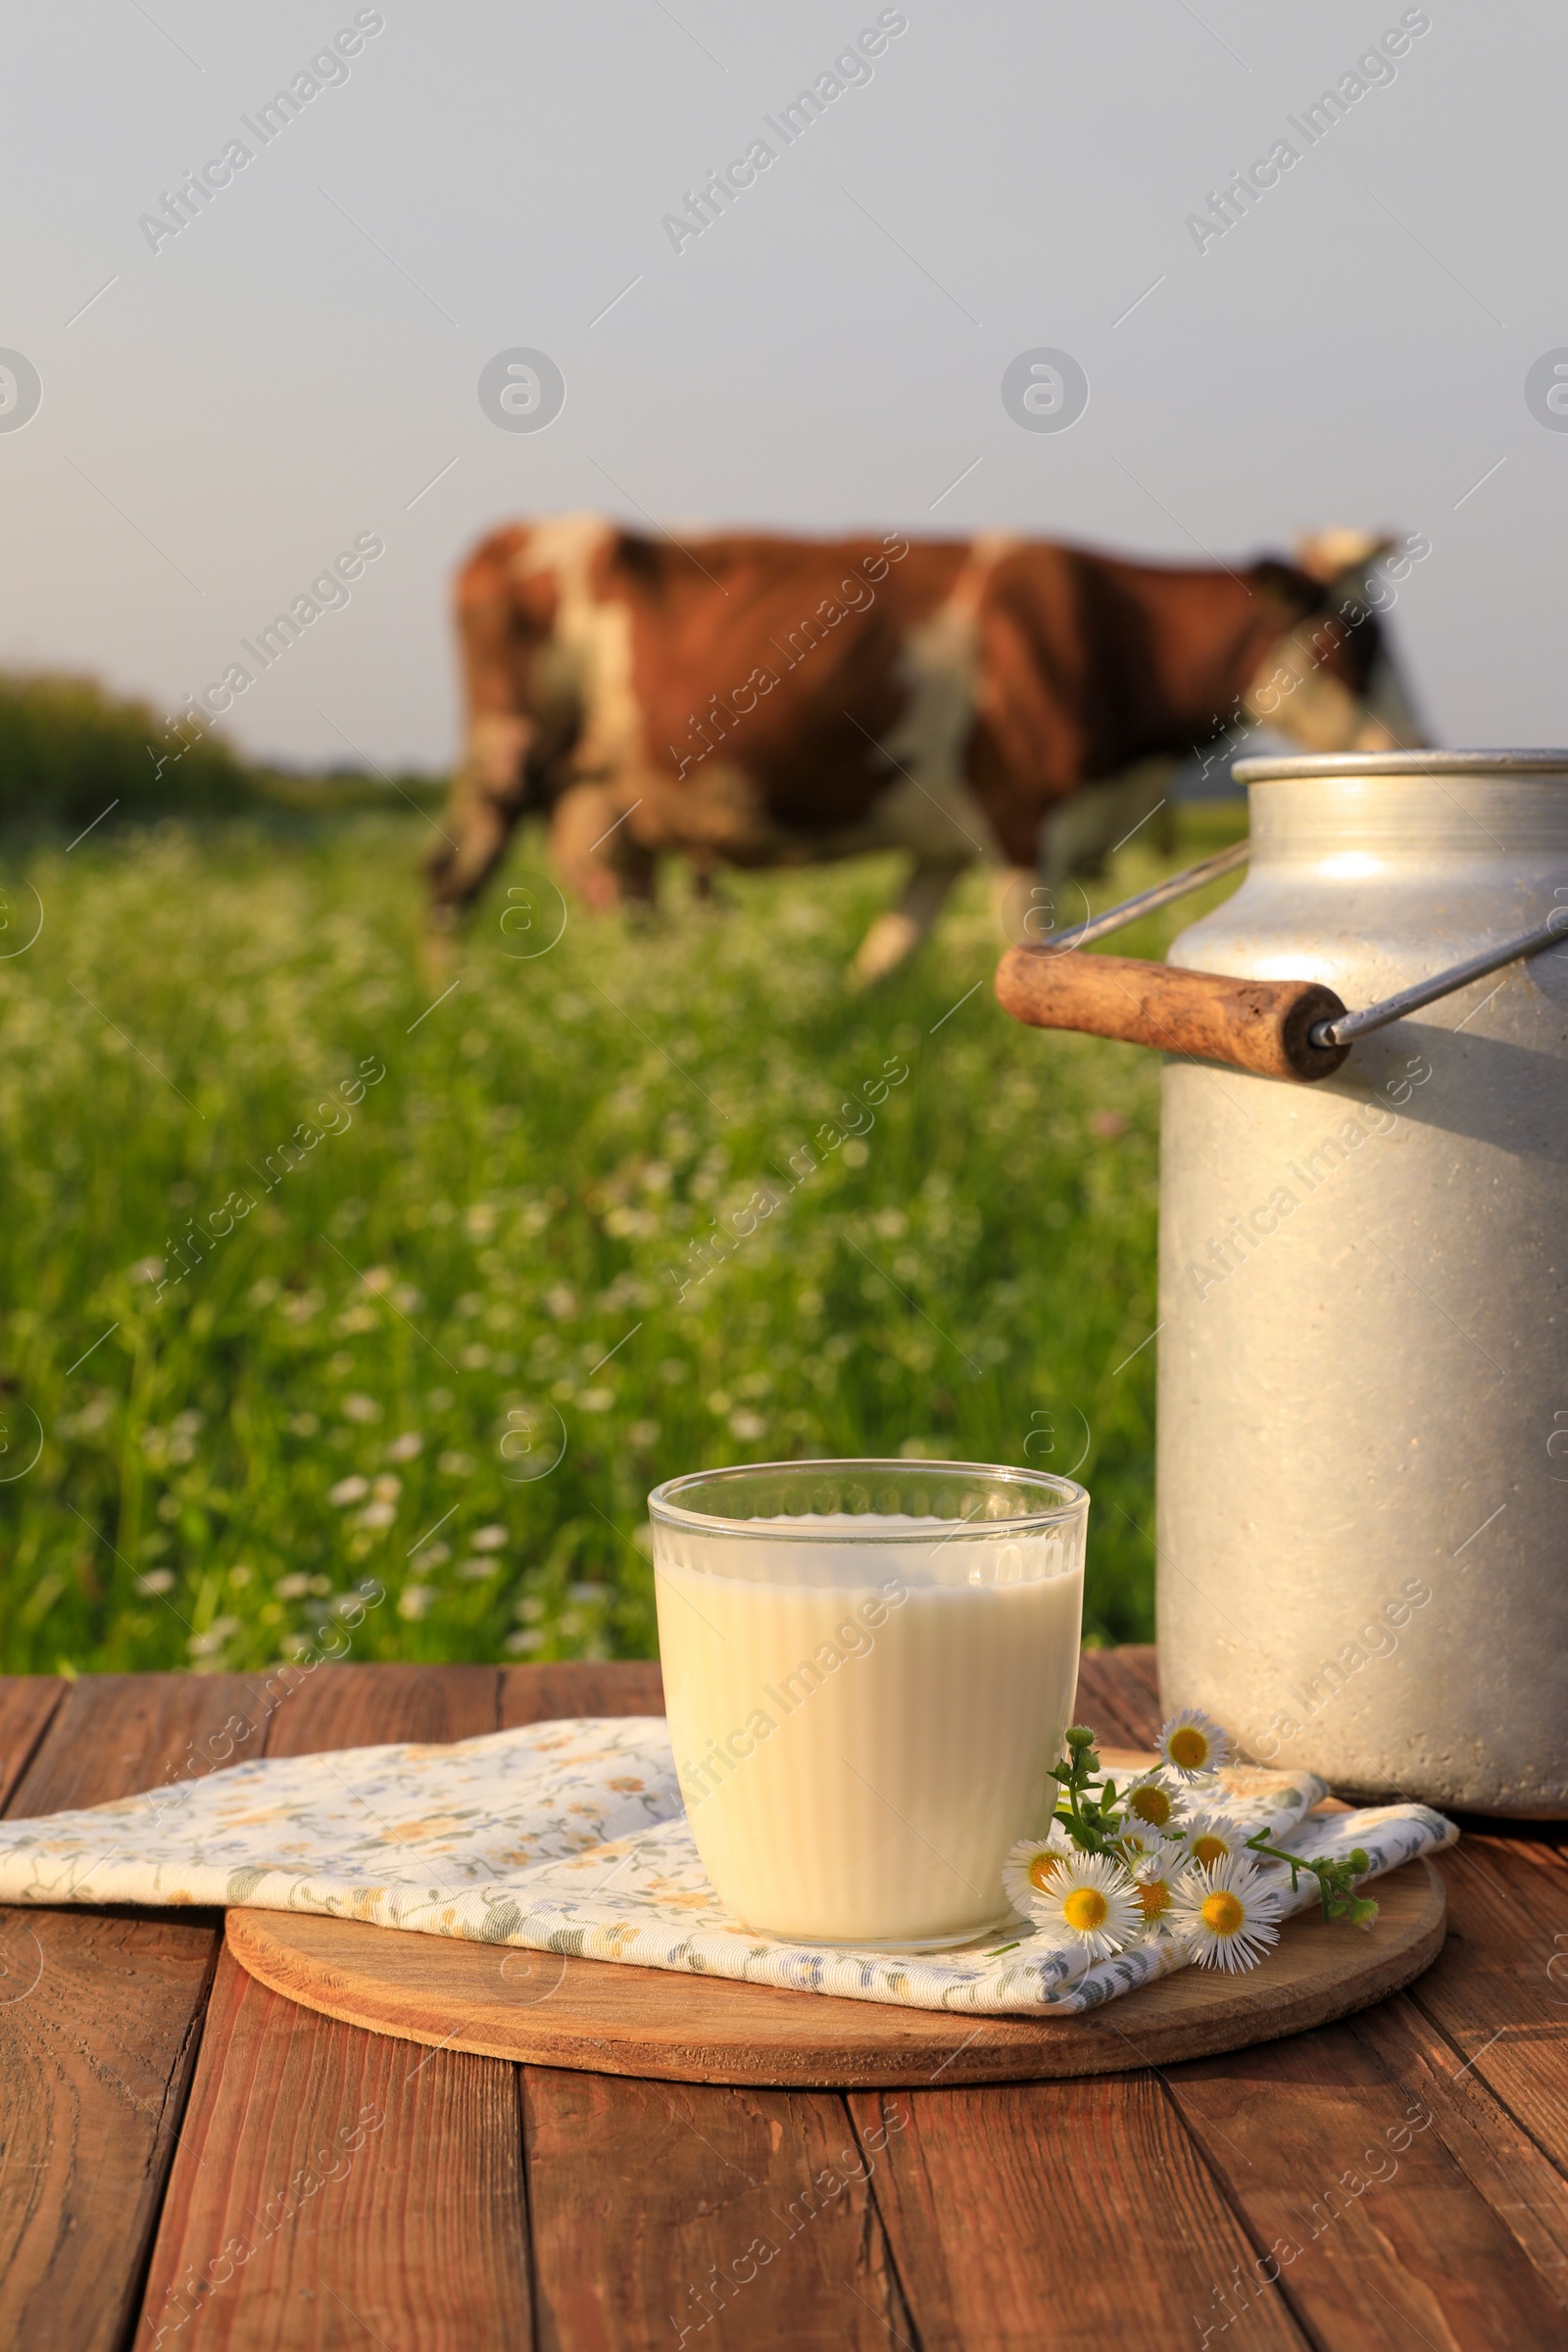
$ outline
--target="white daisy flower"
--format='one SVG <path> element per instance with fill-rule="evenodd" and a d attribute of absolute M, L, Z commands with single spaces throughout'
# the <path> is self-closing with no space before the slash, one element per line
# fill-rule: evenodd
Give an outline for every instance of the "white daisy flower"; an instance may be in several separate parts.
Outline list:
<path fill-rule="evenodd" d="M 1227 1733 L 1200 1709 L 1187 1707 L 1164 1724 L 1156 1745 L 1164 1764 L 1188 1783 L 1209 1777 L 1229 1762 L 1233 1745 Z"/>
<path fill-rule="evenodd" d="M 1233 1857 L 1220 1861 L 1210 1869 L 1193 1868 L 1177 1890 L 1172 1908 L 1172 1923 L 1197 1964 L 1239 1972 L 1254 1967 L 1278 1938 L 1284 1898 L 1279 1884 L 1250 1861 Z"/>
<path fill-rule="evenodd" d="M 1054 1871 L 1063 1862 L 1070 1860 L 1076 1850 L 1061 1825 L 1054 1823 L 1044 1836 L 1017 1841 L 1004 1857 L 1002 1874 L 1004 1888 L 1016 1911 L 1028 1917 L 1034 1899 L 1048 1890 Z"/>
<path fill-rule="evenodd" d="M 1135 1871 L 1140 1862 L 1150 1859 L 1160 1859 L 1168 1856 L 1177 1840 L 1134 1819 L 1129 1819 L 1118 1834 L 1116 1840 L 1117 1850 L 1130 1869 Z"/>
<path fill-rule="evenodd" d="M 1046 1888 L 1031 1892 L 1027 1911 L 1053 1937 L 1077 1943 L 1091 1962 L 1107 1958 L 1138 1938 L 1142 1929 L 1142 1911 L 1133 1880 L 1121 1864 L 1104 1855 L 1076 1853 L 1051 1871 Z"/>
<path fill-rule="evenodd" d="M 1191 1814 L 1186 1824 L 1185 1849 L 1192 1863 L 1209 1870 L 1221 1861 L 1234 1858 L 1253 1860 L 1247 1847 L 1248 1837 L 1252 1833 L 1218 1811 L 1199 1811 Z"/>
<path fill-rule="evenodd" d="M 1180 1781 L 1172 1782 L 1161 1769 L 1153 1769 L 1133 1779 L 1120 1793 L 1120 1802 L 1125 1808 L 1127 1827 L 1167 1835 L 1177 1833 L 1184 1827 L 1188 1811 L 1188 1799 Z"/>
<path fill-rule="evenodd" d="M 1133 1875 L 1145 1935 L 1166 1936 L 1171 1932 L 1174 1904 L 1189 1868 L 1185 1855 L 1174 1844 L 1167 1844 L 1162 1855 L 1144 1857 L 1133 1866 Z"/>

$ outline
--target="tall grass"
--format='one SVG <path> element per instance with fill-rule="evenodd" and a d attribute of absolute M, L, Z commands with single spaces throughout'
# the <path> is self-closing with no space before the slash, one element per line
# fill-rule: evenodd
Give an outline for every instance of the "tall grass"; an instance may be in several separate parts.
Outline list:
<path fill-rule="evenodd" d="M 432 1659 L 648 1654 L 656 1641 L 643 1502 L 650 1484 L 685 1468 L 783 1455 L 927 1452 L 1074 1470 L 1093 1490 L 1087 1629 L 1099 1641 L 1150 1635 L 1156 1062 L 1135 1050 L 1017 1027 L 990 997 L 997 943 L 978 879 L 914 964 L 872 995 L 847 993 L 845 960 L 892 883 L 888 865 L 727 881 L 720 912 L 681 904 L 652 927 L 571 915 L 557 946 L 531 956 L 560 916 L 527 843 L 446 977 L 430 981 L 417 961 L 416 820 L 349 815 L 318 827 L 179 830 L 0 852 L 0 877 L 17 907 L 42 907 L 37 943 L 0 962 L 0 1108 L 8 1168 L 0 1250 L 9 1313 L 0 1359 L 0 1662 L 11 1670 L 258 1665 L 306 1651 L 347 1613 L 354 1656 Z M 1096 895 L 1100 902 L 1154 878 L 1135 844 Z M 1186 908 L 1128 935 L 1129 953 L 1157 953 Z M 1225 817 L 1185 823 L 1184 856 L 1229 830 Z"/>

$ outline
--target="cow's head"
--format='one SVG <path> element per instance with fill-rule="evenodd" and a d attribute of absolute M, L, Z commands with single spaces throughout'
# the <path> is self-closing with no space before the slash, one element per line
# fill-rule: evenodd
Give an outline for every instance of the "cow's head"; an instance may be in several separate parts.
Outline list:
<path fill-rule="evenodd" d="M 1393 657 L 1385 617 L 1397 598 L 1396 583 L 1428 547 L 1419 536 L 1408 541 L 1343 528 L 1308 536 L 1298 542 L 1294 565 L 1262 565 L 1267 584 L 1294 614 L 1245 696 L 1249 714 L 1291 738 L 1308 752 L 1421 748 L 1428 740 Z"/>

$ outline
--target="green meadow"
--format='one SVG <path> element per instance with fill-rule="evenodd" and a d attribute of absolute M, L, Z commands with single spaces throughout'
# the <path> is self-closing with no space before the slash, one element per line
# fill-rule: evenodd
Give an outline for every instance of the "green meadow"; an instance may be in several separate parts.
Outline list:
<path fill-rule="evenodd" d="M 416 864 L 426 821 L 350 805 L 310 814 L 310 794 L 217 824 L 172 817 L 89 834 L 10 829 L 0 846 L 0 1091 L 6 1166 L 0 1372 L 0 1664 L 6 1671 L 260 1667 L 281 1658 L 539 1659 L 651 1654 L 656 1638 L 644 1497 L 679 1470 L 777 1456 L 908 1454 L 1023 1462 L 1075 1474 L 1093 1490 L 1086 1631 L 1100 1642 L 1151 1637 L 1157 1063 L 1148 1053 L 1014 1025 L 989 993 L 999 944 L 983 881 L 968 882 L 922 955 L 874 993 L 848 991 L 846 960 L 897 879 L 891 863 L 722 881 L 720 906 L 692 904 L 677 873 L 653 923 L 569 913 L 543 876 L 543 843 L 526 839 L 443 973 L 421 963 Z M 1090 893 L 1102 906 L 1165 870 L 1135 842 Z M 1183 860 L 1241 830 L 1240 808 L 1184 812 Z M 1156 955 L 1192 911 L 1178 907 L 1115 944 Z"/>

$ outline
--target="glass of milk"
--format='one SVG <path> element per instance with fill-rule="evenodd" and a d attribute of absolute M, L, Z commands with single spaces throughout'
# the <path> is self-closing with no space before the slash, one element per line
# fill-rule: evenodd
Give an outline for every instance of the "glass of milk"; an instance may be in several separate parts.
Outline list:
<path fill-rule="evenodd" d="M 969 1941 L 1011 1916 L 1000 1874 L 1009 1845 L 1047 1827 L 1077 1682 L 1088 1493 L 1074 1482 L 1022 1469 L 903 1460 L 832 1460 L 726 1468 L 665 1482 L 650 1497 L 661 1654 L 674 1759 L 697 1846 L 718 1897 L 747 1927 L 796 1942 L 926 1950 Z"/>

